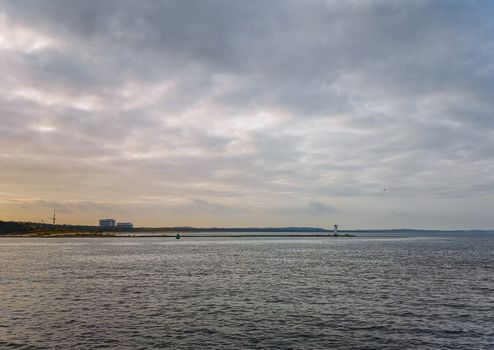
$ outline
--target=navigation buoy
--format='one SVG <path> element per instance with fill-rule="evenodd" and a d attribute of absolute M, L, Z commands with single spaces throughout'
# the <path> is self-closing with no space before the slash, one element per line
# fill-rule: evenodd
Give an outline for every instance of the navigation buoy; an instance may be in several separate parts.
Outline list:
<path fill-rule="evenodd" d="M 181 237 L 179 233 L 177 233 L 176 238 L 176 239 L 180 239 Z"/>

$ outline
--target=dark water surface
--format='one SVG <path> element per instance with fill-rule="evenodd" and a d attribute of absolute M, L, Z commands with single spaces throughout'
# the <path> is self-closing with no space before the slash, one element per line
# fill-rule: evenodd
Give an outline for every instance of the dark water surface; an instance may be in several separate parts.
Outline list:
<path fill-rule="evenodd" d="M 0 239 L 0 349 L 85 349 L 102 348 L 127 349 L 165 348 L 174 349 L 494 349 L 494 235 L 438 235 L 427 237 L 303 238 L 185 238 L 178 240 L 167 238 L 114 238 Z"/>

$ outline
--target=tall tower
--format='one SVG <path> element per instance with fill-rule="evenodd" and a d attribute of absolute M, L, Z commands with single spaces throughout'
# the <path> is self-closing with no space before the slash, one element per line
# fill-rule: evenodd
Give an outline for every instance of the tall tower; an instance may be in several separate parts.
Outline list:
<path fill-rule="evenodd" d="M 337 236 L 338 232 L 338 225 L 334 225 L 334 235 Z"/>
<path fill-rule="evenodd" d="M 52 220 L 53 224 L 54 226 L 56 222 L 56 213 L 54 208 L 54 212 Z"/>

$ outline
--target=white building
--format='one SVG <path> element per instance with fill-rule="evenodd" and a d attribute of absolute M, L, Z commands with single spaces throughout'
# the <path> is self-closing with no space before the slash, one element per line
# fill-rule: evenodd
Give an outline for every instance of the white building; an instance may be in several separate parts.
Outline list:
<path fill-rule="evenodd" d="M 113 219 L 100 219 L 99 222 L 99 227 L 103 227 L 106 228 L 111 227 L 115 227 L 116 225 L 116 221 Z"/>

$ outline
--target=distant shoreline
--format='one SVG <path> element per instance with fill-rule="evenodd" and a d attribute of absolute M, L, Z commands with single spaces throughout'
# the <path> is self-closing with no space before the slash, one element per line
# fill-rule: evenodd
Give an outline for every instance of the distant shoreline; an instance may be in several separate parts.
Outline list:
<path fill-rule="evenodd" d="M 139 227 L 128 229 L 113 227 L 105 228 L 97 226 L 72 225 L 58 224 L 59 225 L 32 222 L 0 221 L 0 237 L 106 237 L 126 237 L 130 236 L 143 237 L 175 237 L 178 232 L 181 236 L 192 237 L 281 237 L 325 237 L 334 235 L 334 230 L 316 227 L 232 227 L 210 227 L 202 228 L 186 226 L 174 227 Z M 372 233 L 393 234 L 397 233 L 422 234 L 455 233 L 494 233 L 494 230 L 442 230 L 420 229 L 357 229 L 355 230 L 338 230 L 338 236 L 353 236 Z"/>
<path fill-rule="evenodd" d="M 157 233 L 167 234 L 186 233 L 200 233 L 205 232 L 218 233 L 222 232 L 229 233 L 237 232 L 246 233 L 264 233 L 268 232 L 277 233 L 303 233 L 326 234 L 332 231 L 320 228 L 306 227 L 261 227 L 263 228 L 251 227 L 241 228 L 237 227 L 227 228 L 213 227 L 201 228 L 185 226 L 175 227 L 138 227 L 129 229 L 118 227 L 106 227 L 79 225 L 51 224 L 32 222 L 0 221 L 0 236 L 10 235 L 11 236 L 15 235 L 44 236 L 48 235 L 75 236 L 99 236 L 103 235 L 107 236 L 121 234 L 138 234 L 149 235 Z"/>
<path fill-rule="evenodd" d="M 187 234 L 187 232 L 178 232 L 173 234 L 167 233 L 146 234 L 118 232 L 119 233 L 102 233 L 96 234 L 93 232 L 68 232 L 64 233 L 56 232 L 31 233 L 17 234 L 12 234 L 0 235 L 0 238 L 176 238 L 177 234 L 182 238 L 254 238 L 259 237 L 264 238 L 275 237 L 273 238 L 292 237 L 300 237 L 311 238 L 318 237 L 322 238 L 355 237 L 355 235 L 345 234 L 339 234 L 336 236 L 333 234 L 312 234 L 288 233 L 290 232 L 274 234 L 249 234 L 247 231 L 246 234 L 206 234 L 200 235 L 195 232 L 195 234 Z"/>

